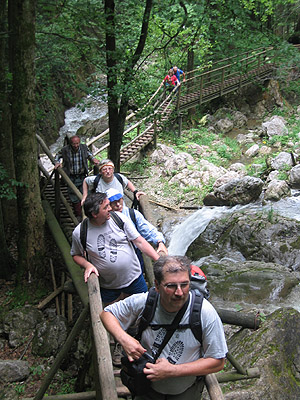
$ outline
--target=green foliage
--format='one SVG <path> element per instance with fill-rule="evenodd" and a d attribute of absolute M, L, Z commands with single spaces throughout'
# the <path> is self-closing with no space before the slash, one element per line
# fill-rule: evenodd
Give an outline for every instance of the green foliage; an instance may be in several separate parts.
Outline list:
<path fill-rule="evenodd" d="M 268 216 L 267 218 L 270 223 L 273 223 L 274 221 L 274 211 L 272 206 L 268 212 Z"/>
<path fill-rule="evenodd" d="M 1 163 L 0 166 L 0 199 L 8 199 L 6 200 L 16 199 L 16 193 L 15 188 L 18 187 L 22 187 L 26 186 L 26 184 L 16 181 L 15 179 L 9 178 L 7 171 L 5 169 Z"/>
<path fill-rule="evenodd" d="M 136 176 L 137 175 L 145 175 L 146 172 L 149 167 L 150 164 L 147 158 L 143 158 L 142 161 L 127 162 L 122 168 L 123 171 Z"/>
<path fill-rule="evenodd" d="M 11 309 L 16 308 L 22 307 L 26 304 L 33 304 L 37 302 L 48 294 L 48 289 L 39 286 L 39 287 L 35 288 L 35 289 L 34 293 L 25 286 L 17 286 L 13 289 L 8 291 L 7 292 L 6 294 L 8 299 L 6 303 L 7 305 L 8 303 Z"/>
<path fill-rule="evenodd" d="M 32 375 L 32 376 L 36 377 L 35 376 L 40 378 L 44 373 L 44 370 L 42 366 L 40 365 L 36 366 L 32 366 L 30 367 L 30 371 Z"/>
<path fill-rule="evenodd" d="M 15 390 L 18 395 L 19 396 L 23 395 L 25 391 L 25 383 L 13 383 L 12 386 L 13 386 Z"/>
<path fill-rule="evenodd" d="M 235 305 L 235 309 L 238 313 L 239 312 L 243 310 L 243 307 L 241 305 L 237 304 Z"/>

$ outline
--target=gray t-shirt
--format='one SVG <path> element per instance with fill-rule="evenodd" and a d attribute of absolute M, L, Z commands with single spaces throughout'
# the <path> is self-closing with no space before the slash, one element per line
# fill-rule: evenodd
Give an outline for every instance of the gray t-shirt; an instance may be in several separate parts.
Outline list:
<path fill-rule="evenodd" d="M 123 186 L 115 176 L 111 182 L 107 183 L 101 177 L 98 183 L 96 190 L 97 193 L 100 192 L 104 193 L 109 189 L 113 188 L 117 190 L 121 193 L 124 194 L 124 188 L 126 188 L 128 183 L 128 179 L 123 175 L 119 174 L 121 177 L 123 181 Z M 94 180 L 96 179 L 96 175 L 94 176 L 90 176 L 85 178 L 89 190 L 93 190 L 94 185 Z"/>
<path fill-rule="evenodd" d="M 202 333 L 203 340 L 202 347 L 199 341 L 195 338 L 190 328 L 182 329 L 177 330 L 166 345 L 161 353 L 160 358 L 165 358 L 172 364 L 181 364 L 198 360 L 200 357 L 220 359 L 225 357 L 228 350 L 227 347 L 222 323 L 217 313 L 212 305 L 204 298 L 202 307 L 201 316 Z M 147 297 L 147 293 L 131 295 L 124 300 L 110 305 L 105 308 L 105 311 L 110 311 L 119 321 L 123 329 L 126 330 L 131 326 L 137 326 L 146 302 Z M 182 393 L 190 387 L 195 381 L 196 377 L 192 376 L 187 376 L 183 377 L 169 378 L 154 382 L 152 384 L 153 389 L 164 394 L 178 394 Z M 152 348 L 158 348 L 164 337 L 165 329 L 161 328 L 153 330 L 149 327 L 142 333 L 141 344 L 151 353 Z M 157 324 L 171 324 L 176 314 L 168 312 L 160 305 L 160 301 L 158 301 L 158 305 L 153 319 L 150 323 Z M 190 303 L 180 323 L 181 324 L 189 324 Z"/>
<path fill-rule="evenodd" d="M 111 289 L 118 289 L 129 286 L 133 281 L 139 277 L 141 273 L 141 269 L 139 261 L 137 257 L 131 241 L 137 238 L 139 234 L 129 219 L 118 211 L 119 216 L 124 222 L 124 230 L 120 229 L 115 222 L 111 218 L 100 226 L 95 226 L 88 221 L 86 248 L 88 255 L 89 261 L 98 269 L 100 277 L 100 287 Z M 72 236 L 72 242 L 71 255 L 84 255 L 80 239 L 80 223 L 74 230 Z"/>

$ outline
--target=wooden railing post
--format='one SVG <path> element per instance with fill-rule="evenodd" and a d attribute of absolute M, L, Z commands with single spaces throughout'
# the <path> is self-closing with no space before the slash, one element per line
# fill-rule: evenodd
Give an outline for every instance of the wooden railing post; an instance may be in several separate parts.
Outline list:
<path fill-rule="evenodd" d="M 205 76 L 201 75 L 200 82 L 200 90 L 199 105 L 203 104 L 202 103 L 203 93 L 203 83 L 204 77 Z"/>
<path fill-rule="evenodd" d="M 219 384 L 215 375 L 216 374 L 210 374 L 205 376 L 205 384 L 211 400 L 224 400 L 224 397 Z"/>
<path fill-rule="evenodd" d="M 57 170 L 55 168 L 55 184 L 54 188 L 55 194 L 55 215 L 59 223 L 60 223 L 60 183 L 59 174 Z"/>
<path fill-rule="evenodd" d="M 100 313 L 103 309 L 102 305 L 100 289 L 98 278 L 93 272 L 88 279 L 88 288 L 90 308 L 91 318 L 96 354 L 98 369 L 98 377 L 101 388 L 101 395 L 96 396 L 97 400 L 101 398 L 104 400 L 117 400 L 118 398 L 114 376 L 110 348 L 107 331 L 104 327 L 100 318 Z"/>
<path fill-rule="evenodd" d="M 222 96 L 223 92 L 224 84 L 225 68 L 222 68 L 221 81 L 220 92 L 220 96 Z"/>
<path fill-rule="evenodd" d="M 154 118 L 154 123 L 153 127 L 154 131 L 154 147 L 156 150 L 157 144 L 157 117 L 155 113 Z"/>
<path fill-rule="evenodd" d="M 177 112 L 179 110 L 180 102 L 181 88 L 182 84 L 180 84 L 177 90 L 177 97 L 176 108 Z"/>

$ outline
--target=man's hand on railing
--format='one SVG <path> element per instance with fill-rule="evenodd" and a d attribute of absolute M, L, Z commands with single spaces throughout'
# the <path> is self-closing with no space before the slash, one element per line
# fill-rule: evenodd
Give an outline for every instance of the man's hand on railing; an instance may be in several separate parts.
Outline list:
<path fill-rule="evenodd" d="M 54 165 L 54 169 L 56 169 L 60 167 L 62 167 L 62 163 L 58 162 Z"/>

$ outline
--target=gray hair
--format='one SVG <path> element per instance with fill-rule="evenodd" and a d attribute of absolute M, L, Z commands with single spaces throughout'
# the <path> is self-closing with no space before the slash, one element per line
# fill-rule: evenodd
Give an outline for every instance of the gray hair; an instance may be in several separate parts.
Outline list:
<path fill-rule="evenodd" d="M 167 272 L 172 273 L 176 273 L 184 271 L 187 271 L 189 275 L 189 280 L 191 276 L 191 261 L 188 257 L 184 256 L 161 256 L 153 265 L 154 274 L 156 281 L 160 284 L 164 278 L 164 273 Z M 163 268 L 166 267 L 166 269 Z"/>

